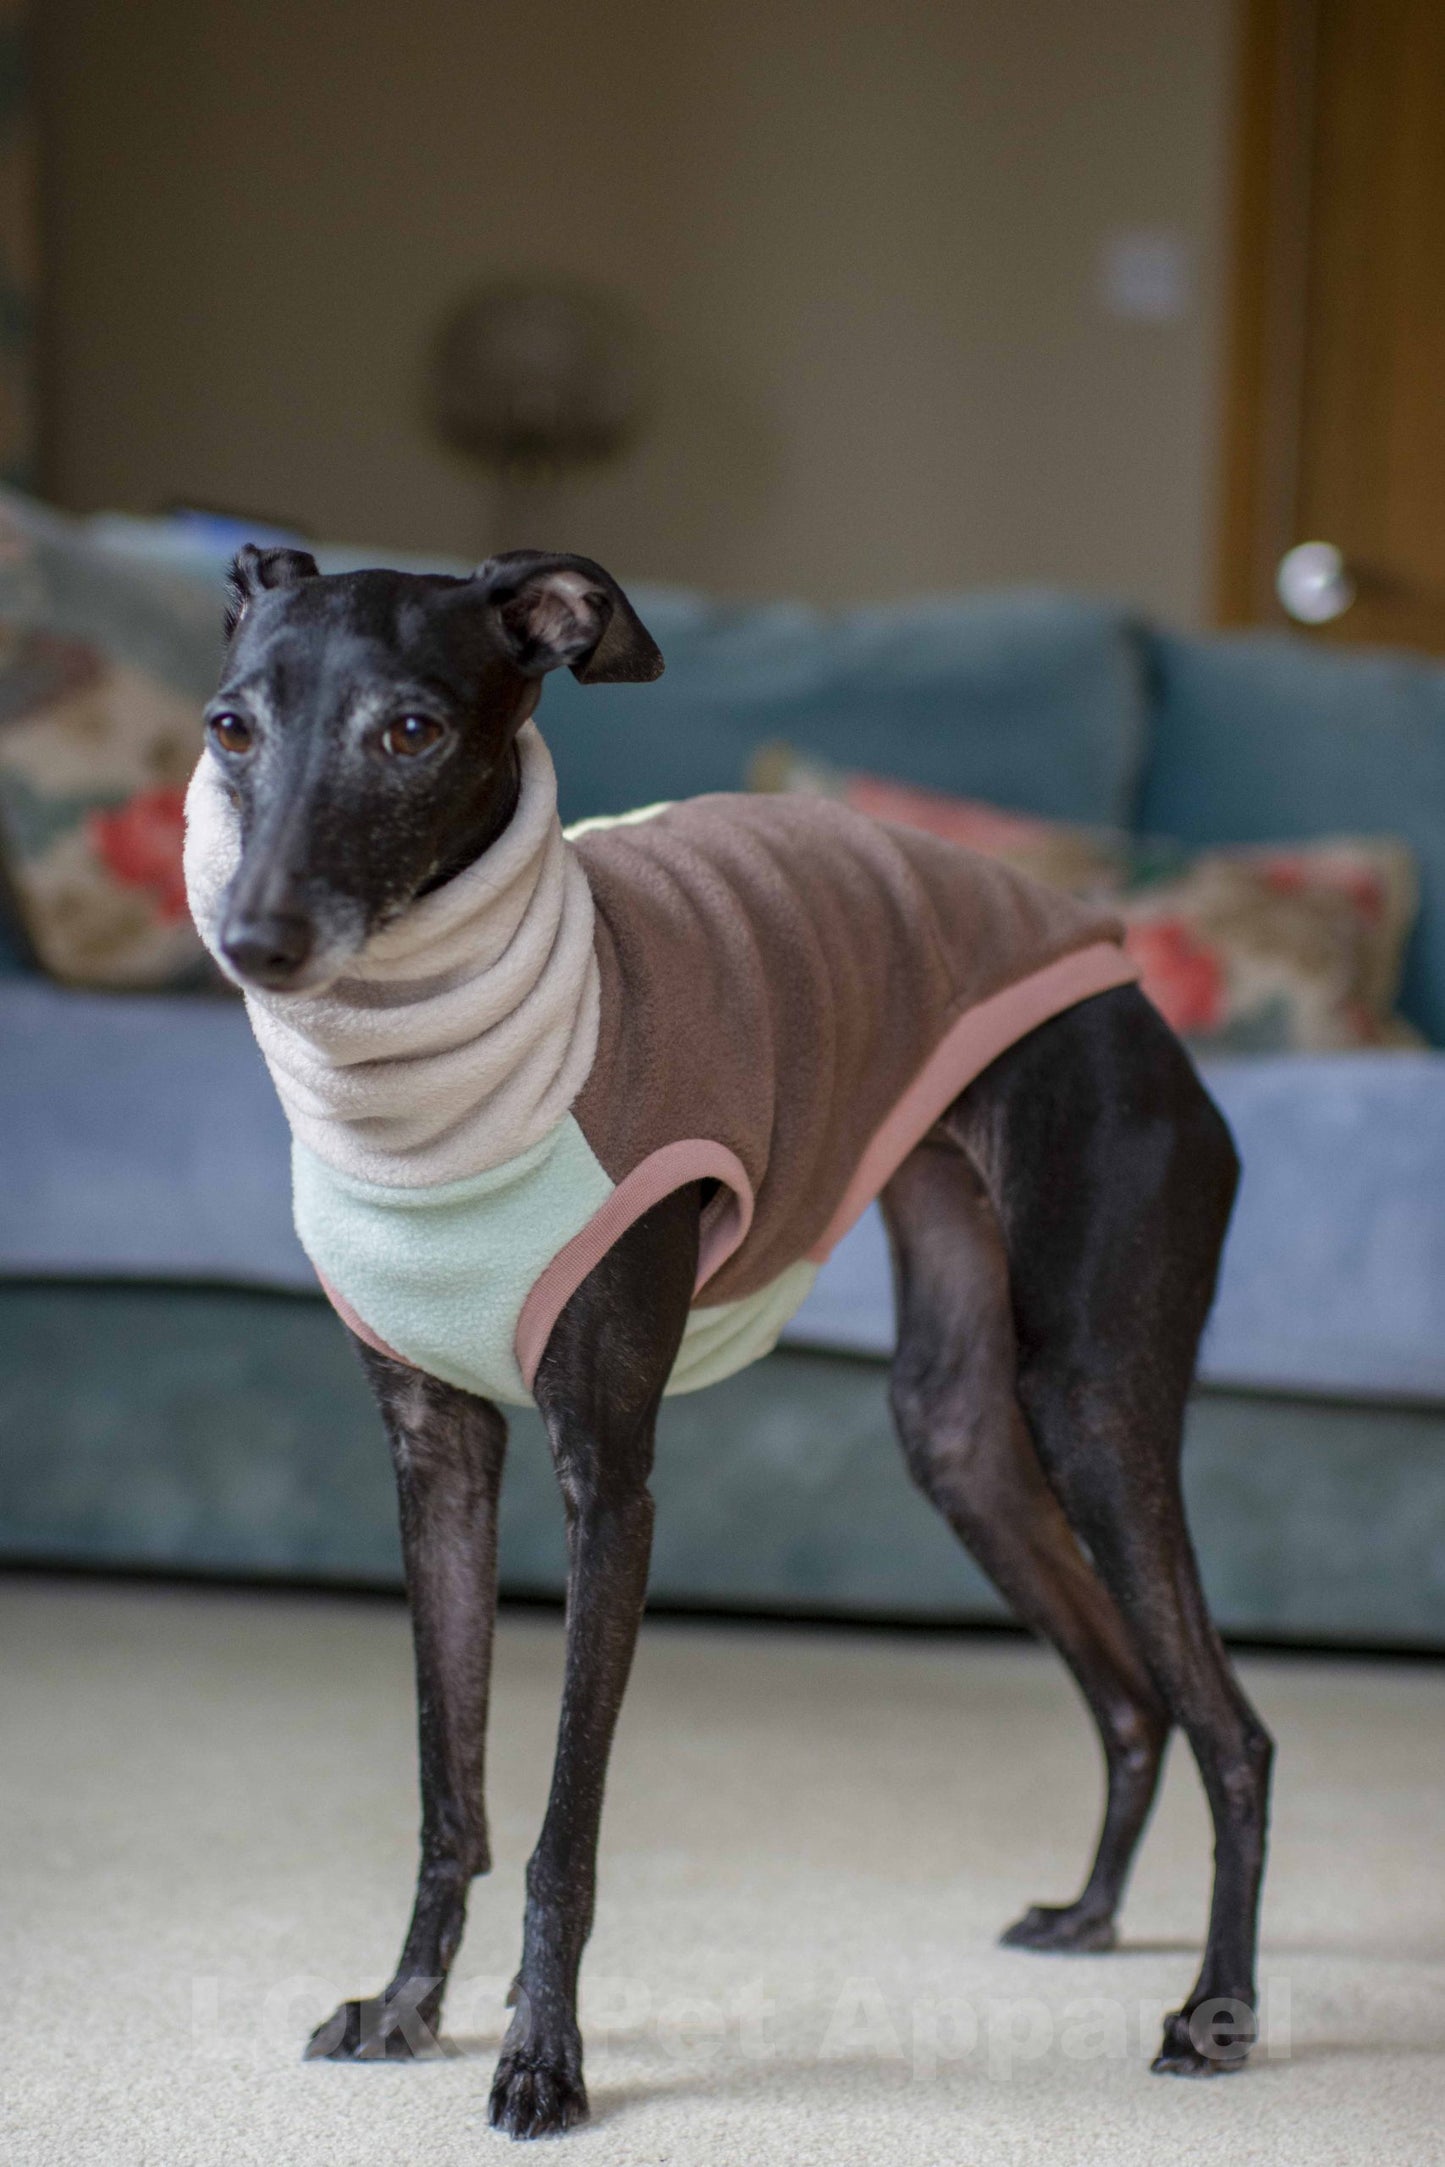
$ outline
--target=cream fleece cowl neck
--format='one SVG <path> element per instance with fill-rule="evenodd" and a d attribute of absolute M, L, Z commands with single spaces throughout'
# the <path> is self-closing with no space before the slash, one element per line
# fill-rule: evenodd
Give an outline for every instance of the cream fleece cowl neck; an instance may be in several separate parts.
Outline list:
<path fill-rule="evenodd" d="M 592 1067 L 598 1038 L 599 980 L 593 942 L 593 902 L 584 869 L 559 828 L 554 766 L 534 722 L 517 735 L 522 784 L 514 817 L 491 849 L 444 886 L 418 900 L 347 962 L 344 976 L 318 995 L 245 990 L 250 1020 L 296 1139 L 334 1170 L 353 1178 L 404 1188 L 430 1187 L 493 1169 L 534 1145 L 565 1116 Z M 239 859 L 239 823 L 216 762 L 207 751 L 197 767 L 186 800 L 185 874 L 191 910 L 204 941 L 218 962 L 220 914 Z"/>

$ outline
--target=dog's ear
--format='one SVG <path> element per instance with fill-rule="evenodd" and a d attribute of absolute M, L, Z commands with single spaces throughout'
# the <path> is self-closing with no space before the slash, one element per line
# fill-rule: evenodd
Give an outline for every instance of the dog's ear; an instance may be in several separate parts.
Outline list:
<path fill-rule="evenodd" d="M 617 582 L 599 565 L 585 557 L 516 550 L 487 560 L 474 575 L 484 591 L 500 636 L 514 666 L 525 675 L 538 676 L 565 664 L 581 683 L 649 682 L 662 675 L 664 659 Z"/>
<path fill-rule="evenodd" d="M 314 558 L 306 551 L 285 547 L 262 548 L 247 542 L 237 553 L 230 566 L 227 581 L 228 603 L 225 620 L 225 632 L 227 639 L 234 633 L 256 595 L 262 591 L 298 583 L 303 580 L 319 576 L 319 568 Z"/>

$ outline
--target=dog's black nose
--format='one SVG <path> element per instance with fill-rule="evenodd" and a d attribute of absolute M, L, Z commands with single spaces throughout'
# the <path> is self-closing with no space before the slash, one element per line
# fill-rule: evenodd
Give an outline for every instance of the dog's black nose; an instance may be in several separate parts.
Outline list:
<path fill-rule="evenodd" d="M 244 980 L 275 990 L 283 990 L 303 968 L 313 951 L 314 937 L 311 925 L 303 918 L 277 913 L 237 921 L 227 928 L 221 944 L 226 959 Z"/>

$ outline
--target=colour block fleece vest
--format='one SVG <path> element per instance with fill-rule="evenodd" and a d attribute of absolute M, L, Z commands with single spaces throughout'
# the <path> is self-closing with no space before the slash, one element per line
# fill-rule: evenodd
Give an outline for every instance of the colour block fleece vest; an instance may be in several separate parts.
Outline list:
<path fill-rule="evenodd" d="M 552 1327 L 569 1297 L 621 1233 L 656 1201 L 686 1183 L 710 1181 L 693 1307 L 668 1391 L 699 1389 L 769 1352 L 829 1252 L 960 1090 L 1003 1050 L 1064 1008 L 1135 978 L 1116 919 L 933 837 L 873 821 L 828 798 L 713 795 L 562 832 L 550 758 L 533 722 L 519 733 L 522 791 L 510 826 L 479 860 L 374 937 L 322 994 L 246 993 L 249 1016 L 291 1125 L 296 1229 L 334 1306 L 364 1340 L 451 1383 L 494 1400 L 525 1405 Z M 212 951 L 238 852 L 235 815 L 210 755 L 203 755 L 189 792 L 186 871 L 193 916 Z"/>

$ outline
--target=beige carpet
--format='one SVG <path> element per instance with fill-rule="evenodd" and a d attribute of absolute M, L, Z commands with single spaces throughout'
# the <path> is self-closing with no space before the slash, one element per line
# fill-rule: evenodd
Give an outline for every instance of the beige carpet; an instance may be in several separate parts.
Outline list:
<path fill-rule="evenodd" d="M 1068 1961 L 997 1951 L 991 1937 L 1025 1902 L 1071 1894 L 1097 1810 L 1093 1748 L 1058 1666 L 1027 1647 L 656 1626 L 645 1633 L 609 1792 L 600 1914 L 586 1970 L 593 2125 L 564 2143 L 580 2162 L 1009 2167 L 1032 2163 L 1419 2163 L 1445 2158 L 1445 1668 L 1256 1660 L 1245 1668 L 1283 1749 L 1263 1963 L 1271 2047 L 1244 2076 L 1193 2085 L 1147 2074 L 1158 2015 L 1191 1980 L 1204 1910 L 1208 1848 L 1195 1778 L 1178 1755 L 1137 1877 L 1120 1954 Z M 440 2167 L 501 2155 L 484 2104 L 518 1940 L 521 1871 L 544 1795 L 561 1647 L 553 1622 L 514 1620 L 503 1631 L 492 1736 L 496 1877 L 479 1887 L 450 2008 L 450 2056 L 417 2066 L 301 2064 L 305 2032 L 343 1994 L 381 1985 L 408 1906 L 415 1812 L 406 1621 L 391 1607 L 20 1582 L 1 1588 L 0 1950 L 10 2003 L 1 2060 L 0 2157 L 7 2167 L 183 2167 L 210 2161 L 287 2167 Z"/>

